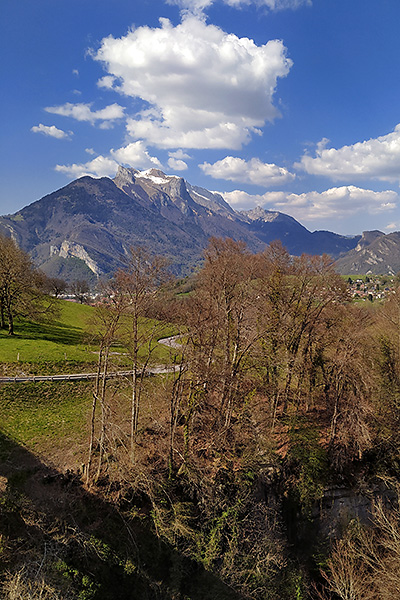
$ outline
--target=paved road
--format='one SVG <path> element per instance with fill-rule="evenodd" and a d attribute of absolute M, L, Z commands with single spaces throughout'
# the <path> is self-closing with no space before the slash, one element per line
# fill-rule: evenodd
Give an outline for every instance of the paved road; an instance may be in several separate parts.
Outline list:
<path fill-rule="evenodd" d="M 173 336 L 165 338 L 159 339 L 157 343 L 162 344 L 168 347 L 177 349 L 181 348 L 182 344 L 180 341 L 183 337 L 180 335 L 175 335 L 177 336 Z"/>
<path fill-rule="evenodd" d="M 0 377 L 0 383 L 34 382 L 51 381 L 62 381 L 85 380 L 95 379 L 98 373 L 93 373 L 58 374 L 54 375 L 46 375 L 24 376 L 26 375 L 11 377 Z M 155 375 L 175 372 L 180 367 L 176 366 L 156 366 L 146 369 L 146 375 Z M 174 336 L 161 339 L 157 342 L 169 347 L 177 348 L 181 345 L 177 341 L 181 336 Z M 107 379 L 122 377 L 133 376 L 133 371 L 131 370 L 124 371 L 110 372 L 107 375 Z"/>
<path fill-rule="evenodd" d="M 97 377 L 97 373 L 76 373 L 72 374 L 40 375 L 30 376 L 0 377 L 0 383 L 34 382 L 51 381 L 62 381 L 85 380 L 95 379 Z M 154 375 L 174 372 L 179 368 L 174 366 L 156 366 L 146 370 L 146 375 Z M 107 379 L 122 377 L 133 376 L 133 371 L 131 370 L 125 371 L 109 372 L 107 375 Z"/>

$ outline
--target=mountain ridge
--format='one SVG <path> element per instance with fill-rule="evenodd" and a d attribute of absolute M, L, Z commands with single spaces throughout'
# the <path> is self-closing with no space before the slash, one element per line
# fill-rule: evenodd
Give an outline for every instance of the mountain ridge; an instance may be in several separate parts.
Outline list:
<path fill-rule="evenodd" d="M 170 262 L 172 271 L 178 275 L 185 275 L 201 263 L 203 251 L 211 237 L 228 237 L 245 242 L 251 251 L 260 251 L 271 241 L 279 239 L 292 255 L 329 253 L 335 260 L 350 251 L 354 253 L 359 244 L 365 249 L 382 236 L 382 232 L 371 232 L 370 236 L 344 236 L 328 231 L 310 231 L 291 216 L 257 207 L 249 211 L 235 211 L 224 199 L 222 195 L 191 184 L 178 175 L 167 175 L 158 169 L 138 170 L 120 166 L 114 179 L 84 176 L 34 202 L 13 214 L 0 217 L 0 231 L 12 236 L 23 249 L 31 254 L 35 264 L 50 274 L 58 274 L 64 263 L 71 259 L 81 261 L 88 274 L 96 278 L 111 273 L 123 265 L 131 246 L 146 246 L 151 252 L 164 255 Z"/>
<path fill-rule="evenodd" d="M 384 274 L 395 275 L 400 272 L 400 232 L 393 232 L 388 235 L 376 230 L 372 231 L 364 232 L 356 247 L 338 259 L 335 264 L 337 271 L 343 274 Z"/>

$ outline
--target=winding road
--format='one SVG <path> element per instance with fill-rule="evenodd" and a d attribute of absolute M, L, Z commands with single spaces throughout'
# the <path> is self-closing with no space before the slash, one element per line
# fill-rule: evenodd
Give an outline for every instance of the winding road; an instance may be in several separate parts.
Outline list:
<path fill-rule="evenodd" d="M 59 381 L 70 381 L 95 379 L 97 376 L 97 372 L 92 373 L 78 373 L 66 374 L 44 375 L 25 375 L 9 377 L 0 377 L 0 383 L 40 382 L 46 381 L 50 381 L 54 382 Z M 175 372 L 180 367 L 176 366 L 159 366 L 161 365 L 151 367 L 145 370 L 147 375 L 157 375 Z M 177 348 L 181 345 L 176 340 L 181 336 L 174 336 L 161 339 L 157 342 L 171 348 Z M 122 371 L 109 372 L 106 377 L 108 379 L 120 377 L 127 377 L 133 375 L 133 370 L 126 370 Z"/>

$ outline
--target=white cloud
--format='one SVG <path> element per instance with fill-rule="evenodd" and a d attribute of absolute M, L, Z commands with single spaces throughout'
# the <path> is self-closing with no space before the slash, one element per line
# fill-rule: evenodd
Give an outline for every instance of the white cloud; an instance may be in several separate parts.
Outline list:
<path fill-rule="evenodd" d="M 175 159 L 177 158 L 170 157 L 168 160 L 168 166 L 172 169 L 176 171 L 180 171 L 187 170 L 188 166 L 186 162 L 180 159 Z"/>
<path fill-rule="evenodd" d="M 385 227 L 385 231 L 386 230 L 390 232 L 394 231 L 398 231 L 400 228 L 400 223 L 398 222 L 391 222 Z"/>
<path fill-rule="evenodd" d="M 256 206 L 262 206 L 266 208 L 280 211 L 291 215 L 301 220 L 312 220 L 333 218 L 338 219 L 344 219 L 359 213 L 377 214 L 395 209 L 399 202 L 399 195 L 393 190 L 377 192 L 352 186 L 343 186 L 329 189 L 323 192 L 314 191 L 301 194 L 288 194 L 284 192 L 268 192 L 262 195 L 251 195 L 239 190 L 222 194 L 224 199 L 236 208 L 243 209 L 250 209 Z"/>
<path fill-rule="evenodd" d="M 32 126 L 31 131 L 35 133 L 40 133 L 50 137 L 53 137 L 59 139 L 70 139 L 73 134 L 72 132 L 66 132 L 54 126 L 47 126 L 41 123 L 37 126 Z"/>
<path fill-rule="evenodd" d="M 274 164 L 262 163 L 259 159 L 254 158 L 249 161 L 236 157 L 228 156 L 223 159 L 212 164 L 206 162 L 198 166 L 207 174 L 214 178 L 266 186 L 270 186 L 281 185 L 294 179 L 295 175 L 289 172 L 286 168 L 280 167 Z"/>
<path fill-rule="evenodd" d="M 189 154 L 185 153 L 181 148 L 176 151 L 171 151 L 168 153 L 169 157 L 168 162 L 168 166 L 172 169 L 176 171 L 180 171 L 187 170 L 188 166 L 185 161 L 192 158 Z"/>
<path fill-rule="evenodd" d="M 87 175 L 94 177 L 111 177 L 115 175 L 119 164 L 126 164 L 132 167 L 145 169 L 153 167 L 162 168 L 160 161 L 155 157 L 150 156 L 145 146 L 141 140 L 115 150 L 111 149 L 109 157 L 100 155 L 92 160 L 85 163 L 77 163 L 70 165 L 56 165 L 55 170 L 71 177 L 78 178 Z M 86 152 L 89 154 L 94 154 L 93 149 L 87 147 Z"/>
<path fill-rule="evenodd" d="M 91 176 L 96 178 L 105 177 L 110 177 L 115 175 L 119 164 L 114 160 L 100 155 L 91 161 L 86 163 L 67 165 L 56 165 L 55 170 L 71 177 L 76 178 L 87 176 Z"/>
<path fill-rule="evenodd" d="M 278 78 L 287 76 L 292 63 L 286 56 L 286 50 L 281 40 L 273 40 L 262 46 L 257 46 L 253 40 L 226 33 L 215 25 L 207 25 L 204 20 L 191 15 L 183 19 L 182 23 L 175 27 L 166 19 L 161 19 L 159 28 L 140 27 L 117 39 L 110 36 L 102 40 L 101 46 L 94 58 L 102 62 L 109 75 L 99 81 L 99 85 L 113 89 L 129 96 L 142 99 L 148 108 L 127 120 L 127 132 L 135 139 L 142 139 L 151 145 L 163 148 L 223 148 L 238 149 L 245 143 L 249 142 L 253 133 L 259 133 L 259 128 L 279 115 L 273 100 Z"/>
<path fill-rule="evenodd" d="M 307 155 L 303 156 L 300 163 L 295 166 L 303 169 L 310 174 L 327 176 L 333 180 L 349 181 L 356 179 L 365 179 L 369 178 L 393 182 L 400 181 L 400 124 L 398 124 L 392 132 L 386 135 L 337 149 L 325 147 L 329 141 L 324 138 L 317 146 L 316 154 L 314 158 Z"/>
<path fill-rule="evenodd" d="M 137 141 L 115 150 L 112 149 L 110 153 L 112 157 L 120 163 L 127 164 L 134 168 L 147 168 L 154 167 L 161 168 L 162 166 L 158 158 L 150 156 L 143 142 L 141 141 Z"/>
<path fill-rule="evenodd" d="M 115 77 L 111 76 L 105 76 L 98 80 L 97 85 L 100 88 L 108 89 L 112 89 L 114 85 L 115 81 Z"/>
<path fill-rule="evenodd" d="M 91 111 L 91 104 L 80 103 L 74 104 L 70 103 L 66 103 L 60 106 L 47 107 L 45 108 L 46 112 L 59 115 L 73 118 L 79 121 L 85 121 L 93 124 L 97 121 L 101 121 L 104 123 L 111 122 L 123 118 L 125 109 L 121 106 L 115 103 L 97 111 Z"/>
<path fill-rule="evenodd" d="M 167 0 L 168 3 L 180 7 L 183 13 L 187 13 L 197 15 L 201 15 L 205 9 L 212 5 L 215 0 Z"/>
<path fill-rule="evenodd" d="M 185 152 L 181 149 L 177 149 L 179 150 L 172 152 L 174 151 L 169 152 L 168 155 L 173 158 L 184 160 L 190 159 L 192 158 L 189 154 Z"/>

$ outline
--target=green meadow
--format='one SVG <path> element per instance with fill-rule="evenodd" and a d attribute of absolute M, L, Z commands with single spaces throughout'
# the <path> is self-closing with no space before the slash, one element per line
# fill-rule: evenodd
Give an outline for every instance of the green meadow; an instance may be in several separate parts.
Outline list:
<path fill-rule="evenodd" d="M 87 434 L 87 421 L 91 410 L 93 381 L 61 381 L 51 382 L 0 383 L 0 430 L 13 440 L 40 453 L 50 448 L 64 448 L 74 444 L 78 447 Z M 15 336 L 8 336 L 7 331 L 0 330 L 0 376 L 74 373 L 95 371 L 98 359 L 98 345 L 96 341 L 94 322 L 95 308 L 67 301 L 57 300 L 58 312 L 52 321 L 38 323 L 20 319 L 16 321 Z M 130 361 L 126 349 L 116 342 L 112 349 L 110 369 L 130 368 Z M 151 363 L 156 364 L 167 364 L 171 361 L 169 349 L 155 342 Z M 158 324 L 150 319 L 142 319 L 141 332 L 146 336 Z M 177 332 L 169 325 L 161 329 L 158 337 L 166 337 Z"/>
<path fill-rule="evenodd" d="M 32 322 L 21 319 L 17 320 L 15 326 L 15 336 L 9 336 L 5 330 L 0 330 L 0 362 L 5 363 L 43 363 L 67 361 L 86 362 L 96 362 L 96 357 L 90 353 L 90 339 L 88 335 L 90 320 L 93 316 L 93 307 L 65 301 L 57 300 L 57 307 L 58 311 L 54 319 L 48 322 Z"/>
<path fill-rule="evenodd" d="M 64 449 L 79 445 L 86 436 L 86 425 L 90 409 L 93 386 L 93 382 L 73 382 L 61 381 L 56 383 L 50 382 L 31 383 L 33 382 L 3 384 L 0 388 L 0 431 L 13 440 L 35 452 L 54 452 L 57 448 Z"/>
<path fill-rule="evenodd" d="M 14 375 L 22 372 L 26 374 L 41 374 L 68 373 L 92 370 L 98 359 L 98 341 L 94 324 L 95 309 L 90 306 L 62 300 L 57 300 L 57 314 L 51 321 L 43 322 L 32 322 L 22 319 L 17 319 L 15 327 L 16 336 L 9 336 L 6 330 L 0 330 L 0 349 L 1 375 Z M 123 345 L 117 342 L 113 345 L 112 354 L 116 366 L 129 367 L 129 358 Z M 168 349 L 154 342 L 153 346 L 152 363 L 168 363 L 170 359 Z M 146 336 L 154 328 L 155 322 L 150 319 L 143 319 L 141 323 L 141 332 Z M 175 333 L 174 329 L 167 326 L 156 337 L 166 337 Z"/>

